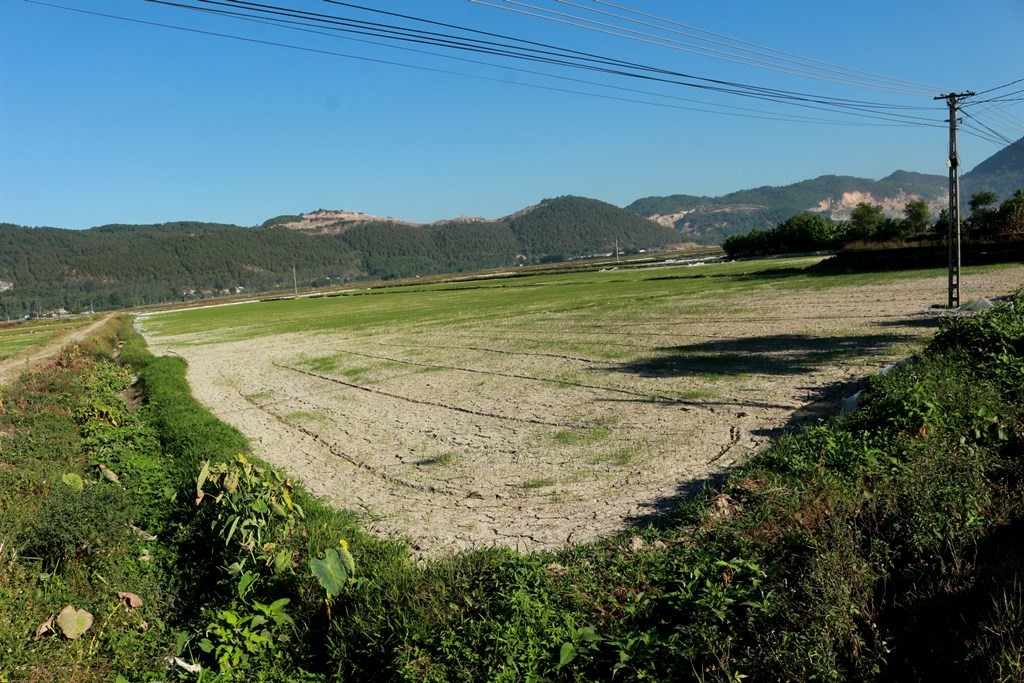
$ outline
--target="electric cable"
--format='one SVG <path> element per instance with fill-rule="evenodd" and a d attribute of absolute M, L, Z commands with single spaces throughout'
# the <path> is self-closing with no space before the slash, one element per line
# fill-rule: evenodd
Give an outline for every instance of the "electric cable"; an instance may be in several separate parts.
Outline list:
<path fill-rule="evenodd" d="M 447 34 L 441 43 L 420 32 L 417 38 L 408 38 L 391 33 L 373 35 L 378 37 L 458 49 L 466 49 L 493 55 L 542 62 L 558 66 L 587 69 L 611 75 L 627 76 L 726 93 L 780 102 L 802 102 L 836 108 L 859 109 L 877 114 L 867 118 L 879 118 L 883 120 L 907 122 L 915 118 L 931 126 L 934 120 L 923 117 L 911 117 L 878 110 L 883 109 L 901 110 L 918 108 L 838 98 L 831 98 L 734 83 L 676 72 L 586 53 L 576 53 L 588 55 L 584 64 L 573 62 L 569 55 L 559 55 L 556 60 L 544 55 L 538 55 L 536 50 L 523 54 L 507 51 L 510 46 L 502 45 L 500 50 L 494 51 L 476 41 L 471 44 L 453 45 L 451 41 L 460 39 Z M 232 0 L 230 7 L 240 5 L 264 12 L 285 13 L 289 16 L 302 16 L 318 22 L 334 23 L 348 19 L 265 4 Z M 671 78 L 626 72 L 619 65 L 628 65 L 648 72 L 671 75 Z M 228 4 L 214 0 L 199 0 L 207 4 Z M 681 82 L 679 78 L 697 80 L 701 83 Z M 339 3 L 334 0 L 325 0 L 334 4 L 355 6 L 350 3 Z M 194 7 L 174 2 L 173 6 L 188 8 Z M 172 4 L 161 0 L 148 0 L 160 4 Z M 594 62 L 611 66 L 594 66 Z M 333 26 L 334 30 L 349 30 Z M 809 106 L 813 109 L 822 109 L 818 106 Z M 556 50 L 562 50 L 553 46 L 546 46 Z"/>
<path fill-rule="evenodd" d="M 644 43 L 739 64 L 761 68 L 774 72 L 800 76 L 837 84 L 899 93 L 920 95 L 926 92 L 923 88 L 911 90 L 893 85 L 876 84 L 862 78 L 856 78 L 834 69 L 811 66 L 826 73 L 816 73 L 793 59 L 773 57 L 747 48 L 737 48 L 742 51 L 758 55 L 767 59 L 755 58 L 712 47 L 703 47 L 674 39 L 661 37 L 649 32 L 632 29 L 548 9 L 516 0 L 502 0 L 507 3 L 554 15 L 550 17 L 530 12 L 524 13 L 538 18 Z M 711 41 L 679 31 L 665 28 L 612 13 L 594 9 L 566 0 L 554 0 L 559 3 L 664 31 L 689 37 L 723 46 L 722 41 Z M 507 11 L 512 11 L 507 7 L 479 0 L 470 0 L 476 4 L 488 6 Z M 772 63 L 769 59 L 773 59 L 782 64 Z"/>
<path fill-rule="evenodd" d="M 889 82 L 894 85 L 911 86 L 922 94 L 929 94 L 940 89 L 936 87 L 910 81 L 900 80 L 815 59 L 806 57 L 745 40 L 736 38 L 683 23 L 602 0 L 590 0 L 595 4 L 603 5 L 656 20 L 672 26 L 677 26 L 703 34 L 709 35 L 731 42 L 756 48 L 755 52 L 759 51 L 783 56 L 810 65 L 821 65 L 815 68 L 835 69 L 840 72 L 863 76 L 870 80 L 875 80 Z M 554 0 L 559 3 L 565 0 Z"/>

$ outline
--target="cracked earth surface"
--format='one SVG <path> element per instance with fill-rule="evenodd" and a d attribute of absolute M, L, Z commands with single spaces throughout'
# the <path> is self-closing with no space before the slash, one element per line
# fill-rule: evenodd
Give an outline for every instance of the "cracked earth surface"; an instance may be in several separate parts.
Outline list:
<path fill-rule="evenodd" d="M 945 278 L 924 278 L 885 285 L 791 292 L 780 298 L 749 302 L 742 314 L 716 314 L 713 305 L 699 316 L 691 310 L 625 323 L 550 315 L 536 317 L 526 329 L 512 321 L 350 332 L 286 334 L 239 341 L 218 341 L 206 335 L 147 336 L 154 353 L 178 353 L 189 362 L 188 378 L 198 399 L 249 437 L 255 454 L 303 481 L 308 490 L 335 505 L 364 513 L 367 526 L 376 533 L 406 536 L 420 554 L 440 554 L 494 544 L 525 550 L 548 549 L 589 540 L 652 520 L 698 484 L 742 462 L 787 427 L 834 411 L 853 383 L 903 358 L 935 330 L 936 318 L 919 312 L 945 290 Z M 1024 265 L 972 275 L 971 295 L 993 298 L 1010 292 L 1024 283 Z"/>

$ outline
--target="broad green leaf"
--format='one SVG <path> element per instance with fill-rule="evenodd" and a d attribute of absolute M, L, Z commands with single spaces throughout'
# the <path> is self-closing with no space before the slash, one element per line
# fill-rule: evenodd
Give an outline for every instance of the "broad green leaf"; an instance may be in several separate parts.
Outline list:
<path fill-rule="evenodd" d="M 281 549 L 276 554 L 274 558 L 274 565 L 275 573 L 281 574 L 292 566 L 292 556 L 291 552 L 285 549 Z"/>
<path fill-rule="evenodd" d="M 225 545 L 228 545 L 235 532 L 241 517 L 234 516 L 228 533 L 225 541 Z"/>
<path fill-rule="evenodd" d="M 187 632 L 178 632 L 175 641 L 175 654 L 180 656 L 184 651 L 186 645 L 191 637 Z"/>
<path fill-rule="evenodd" d="M 84 487 L 84 483 L 81 477 L 75 473 L 67 473 L 62 476 L 63 483 L 77 490 L 82 491 Z"/>
<path fill-rule="evenodd" d="M 329 597 L 333 598 L 340 594 L 344 588 L 348 575 L 337 549 L 331 548 L 325 552 L 325 559 L 310 559 L 310 566 L 312 573 L 317 578 Z"/>
<path fill-rule="evenodd" d="M 63 634 L 69 639 L 76 639 L 86 632 L 93 625 L 93 615 L 85 610 L 78 610 L 72 605 L 67 605 L 59 614 L 56 621 Z"/>
<path fill-rule="evenodd" d="M 574 646 L 571 642 L 564 642 L 560 650 L 559 665 L 560 667 L 565 666 L 571 662 L 576 657 L 577 652 Z"/>
<path fill-rule="evenodd" d="M 354 576 L 355 572 L 355 566 L 354 559 L 347 548 L 348 547 L 342 547 L 337 550 L 341 562 L 348 576 Z"/>
<path fill-rule="evenodd" d="M 239 598 L 244 597 L 246 593 L 258 577 L 258 576 L 255 572 L 247 571 L 240 577 L 237 590 Z"/>

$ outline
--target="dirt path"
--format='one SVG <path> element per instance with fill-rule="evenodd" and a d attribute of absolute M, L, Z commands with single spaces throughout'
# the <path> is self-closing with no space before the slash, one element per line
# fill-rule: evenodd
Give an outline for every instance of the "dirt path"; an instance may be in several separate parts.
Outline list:
<path fill-rule="evenodd" d="M 94 321 L 82 327 L 58 333 L 44 343 L 30 348 L 21 353 L 0 362 L 0 384 L 5 384 L 9 382 L 20 374 L 37 366 L 57 353 L 68 344 L 86 339 L 94 334 L 114 317 L 115 313 L 106 313 L 101 315 Z"/>
<path fill-rule="evenodd" d="M 149 338 L 154 353 L 177 352 L 189 361 L 189 380 L 198 399 L 249 437 L 257 455 L 303 480 L 309 490 L 338 506 L 365 513 L 368 526 L 380 533 L 406 535 L 423 554 L 496 544 L 522 549 L 547 549 L 592 539 L 655 519 L 704 481 L 742 462 L 792 424 L 838 410 L 838 402 L 853 383 L 905 357 L 938 326 L 937 316 L 920 313 L 946 286 L 942 277 L 886 285 L 790 292 L 749 302 L 743 312 L 662 311 L 627 322 L 574 318 L 546 312 L 526 325 L 516 322 L 323 334 L 301 333 L 214 344 L 200 336 Z M 971 297 L 1004 295 L 1024 284 L 1024 266 L 973 274 Z"/>

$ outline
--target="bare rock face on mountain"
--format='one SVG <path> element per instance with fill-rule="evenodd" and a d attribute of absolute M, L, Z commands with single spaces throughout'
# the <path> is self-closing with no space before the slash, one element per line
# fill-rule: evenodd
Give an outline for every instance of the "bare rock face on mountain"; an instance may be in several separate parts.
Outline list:
<path fill-rule="evenodd" d="M 927 174 L 898 170 L 885 178 L 876 180 L 846 176 L 827 175 L 785 186 L 768 186 L 734 192 L 720 197 L 681 195 L 642 198 L 629 205 L 626 209 L 702 242 L 717 242 L 727 235 L 746 233 L 753 229 L 768 229 L 780 222 L 805 211 L 817 213 L 836 221 L 848 220 L 853 209 L 862 202 L 881 206 L 886 215 L 898 218 L 909 200 L 924 199 L 935 216 L 948 204 L 948 174 Z M 965 202 L 976 192 L 990 191 L 1005 199 L 1024 186 L 1024 137 L 985 159 L 962 177 L 961 195 Z"/>
<path fill-rule="evenodd" d="M 273 220 L 273 224 L 279 227 L 313 233 L 322 234 L 335 234 L 343 232 L 350 228 L 368 223 L 383 222 L 405 225 L 416 225 L 390 217 L 383 217 L 351 211 L 318 209 L 314 211 L 297 216 L 283 216 Z"/>
<path fill-rule="evenodd" d="M 740 191 L 719 197 L 700 197 L 688 195 L 674 195 L 666 197 L 650 197 L 638 200 L 626 208 L 662 225 L 676 229 L 682 235 L 708 242 L 715 242 L 730 234 L 744 233 L 754 229 L 768 229 L 780 222 L 805 211 L 818 213 L 837 221 L 848 220 L 851 212 L 861 202 L 881 205 L 888 216 L 899 216 L 907 202 L 913 199 L 924 199 L 936 214 L 947 202 L 947 179 L 943 176 L 898 171 L 880 181 L 846 176 L 824 176 L 781 187 L 768 186 Z"/>
<path fill-rule="evenodd" d="M 938 197 L 927 197 L 902 191 L 891 197 L 877 196 L 872 192 L 852 191 L 843 193 L 839 196 L 822 199 L 816 207 L 808 207 L 809 211 L 822 214 L 835 221 L 844 221 L 850 219 L 852 211 L 858 204 L 865 203 L 878 205 L 882 206 L 884 213 L 890 217 L 900 217 L 906 204 L 912 200 L 923 199 L 927 202 L 932 213 L 936 214 L 947 206 L 948 201 L 945 195 Z"/>

